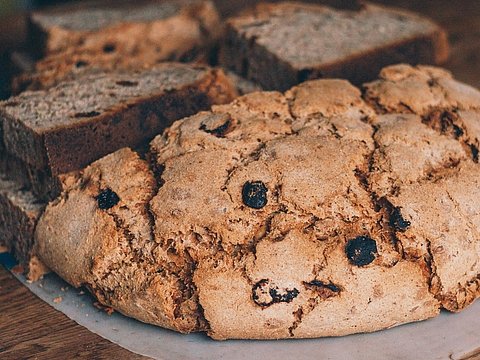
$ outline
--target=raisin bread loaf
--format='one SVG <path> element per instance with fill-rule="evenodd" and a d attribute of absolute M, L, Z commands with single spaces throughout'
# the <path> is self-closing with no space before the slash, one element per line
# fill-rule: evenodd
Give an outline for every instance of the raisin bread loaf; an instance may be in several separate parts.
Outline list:
<path fill-rule="evenodd" d="M 448 55 L 448 46 L 446 34 L 439 26 L 427 19 L 405 11 L 366 3 L 358 10 L 335 9 L 321 5 L 286 2 L 275 4 L 261 3 L 253 10 L 230 19 L 227 23 L 227 35 L 220 58 L 220 63 L 241 75 L 258 83 L 266 89 L 285 90 L 296 84 L 309 79 L 334 77 L 345 78 L 357 84 L 374 79 L 382 67 L 398 62 L 436 64 L 444 62 Z"/>
<path fill-rule="evenodd" d="M 130 149 L 122 149 L 69 176 L 65 192 L 45 209 L 36 230 L 36 249 L 45 263 L 74 286 L 87 285 L 101 302 L 139 320 L 183 332 L 206 331 L 212 338 L 306 338 L 374 331 L 436 316 L 442 308 L 458 312 L 480 297 L 480 166 L 477 159 L 480 136 L 480 91 L 455 81 L 447 71 L 436 68 L 401 65 L 383 69 L 380 80 L 366 85 L 365 94 L 344 80 L 319 80 L 306 82 L 286 92 L 257 92 L 177 122 L 153 140 L 147 161 Z"/>

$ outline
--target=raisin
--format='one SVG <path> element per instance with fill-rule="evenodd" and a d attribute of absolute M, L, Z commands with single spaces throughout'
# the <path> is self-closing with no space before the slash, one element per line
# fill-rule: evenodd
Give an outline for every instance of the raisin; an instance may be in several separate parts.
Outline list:
<path fill-rule="evenodd" d="M 265 307 L 277 303 L 284 302 L 289 303 L 299 295 L 299 291 L 295 288 L 291 289 L 286 289 L 280 290 L 276 285 L 272 283 L 267 279 L 262 279 L 253 286 L 252 291 L 252 296 L 253 300 L 257 305 Z"/>
<path fill-rule="evenodd" d="M 333 292 L 337 293 L 340 292 L 340 288 L 336 285 L 330 282 L 331 283 L 327 283 L 317 280 L 313 280 L 313 281 L 306 283 L 305 284 L 305 285 L 315 287 L 323 287 L 328 289 Z"/>
<path fill-rule="evenodd" d="M 116 193 L 109 188 L 105 188 L 107 189 L 102 190 L 99 195 L 95 198 L 97 200 L 98 206 L 99 208 L 103 210 L 107 210 L 115 206 L 120 200 L 120 199 Z"/>
<path fill-rule="evenodd" d="M 397 207 L 394 207 L 390 217 L 390 222 L 389 220 L 390 226 L 391 226 L 398 231 L 405 232 L 411 224 L 411 222 L 407 220 L 404 219 L 401 213 L 401 208 Z"/>
<path fill-rule="evenodd" d="M 376 241 L 367 236 L 359 236 L 354 239 L 349 240 L 345 248 L 346 254 L 350 262 L 354 265 L 361 267 L 369 264 L 374 261 L 377 250 Z"/>
<path fill-rule="evenodd" d="M 231 121 L 229 118 L 225 123 L 213 129 L 207 129 L 207 126 L 204 124 L 202 124 L 199 129 L 207 133 L 215 136 L 219 138 L 224 138 L 230 129 L 231 125 Z"/>
<path fill-rule="evenodd" d="M 251 182 L 246 182 L 243 187 L 242 194 L 243 203 L 248 206 L 255 209 L 260 209 L 264 207 L 267 203 L 267 192 L 268 190 L 264 183 L 260 181 L 255 181 Z"/>
<path fill-rule="evenodd" d="M 138 82 L 134 81 L 122 80 L 121 81 L 117 81 L 116 84 L 121 86 L 128 87 L 133 87 L 138 86 Z"/>
<path fill-rule="evenodd" d="M 479 148 L 472 144 L 468 145 L 470 146 L 471 151 L 474 162 L 478 163 L 479 161 Z"/>
<path fill-rule="evenodd" d="M 82 60 L 78 60 L 80 61 L 77 61 L 75 65 L 77 67 L 75 68 L 80 68 L 84 67 L 88 65 L 88 62 Z"/>
<path fill-rule="evenodd" d="M 92 111 L 88 112 L 83 112 L 77 113 L 73 116 L 76 118 L 88 118 L 95 117 L 100 115 L 100 112 L 95 111 Z"/>
<path fill-rule="evenodd" d="M 103 52 L 106 53 L 112 53 L 116 50 L 116 46 L 113 44 L 105 44 L 103 48 Z"/>

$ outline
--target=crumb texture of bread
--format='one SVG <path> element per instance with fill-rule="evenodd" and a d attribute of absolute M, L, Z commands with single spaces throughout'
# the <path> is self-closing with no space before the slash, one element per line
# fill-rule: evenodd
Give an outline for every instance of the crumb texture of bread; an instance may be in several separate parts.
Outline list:
<path fill-rule="evenodd" d="M 223 66 L 230 68 L 245 77 L 259 83 L 266 89 L 285 90 L 305 80 L 320 78 L 345 78 L 357 84 L 374 79 L 382 67 L 399 62 L 437 64 L 444 62 L 448 55 L 448 41 L 445 33 L 440 27 L 430 20 L 408 12 L 367 3 L 358 10 L 336 9 L 317 4 L 302 4 L 291 2 L 284 2 L 275 4 L 261 3 L 255 9 L 231 18 L 227 23 L 227 34 L 220 60 Z"/>
<path fill-rule="evenodd" d="M 442 308 L 458 312 L 480 296 L 480 171 L 478 152 L 480 136 L 480 91 L 455 81 L 448 72 L 434 67 L 399 65 L 384 68 L 379 80 L 365 85 L 363 92 L 344 80 L 312 80 L 284 92 L 256 92 L 174 123 L 164 134 L 155 138 L 145 159 L 130 149 L 120 150 L 67 177 L 64 193 L 47 207 L 36 229 L 36 251 L 43 262 L 75 286 L 86 285 L 102 303 L 140 320 L 182 332 L 205 331 L 214 339 L 246 338 L 255 339 L 307 338 L 375 331 L 436 316 Z M 422 99 L 414 95 L 421 88 Z"/>

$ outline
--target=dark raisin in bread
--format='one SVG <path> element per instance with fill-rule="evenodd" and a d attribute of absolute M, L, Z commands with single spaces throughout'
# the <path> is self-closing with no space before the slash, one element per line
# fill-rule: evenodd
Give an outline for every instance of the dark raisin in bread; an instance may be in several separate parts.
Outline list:
<path fill-rule="evenodd" d="M 227 37 L 220 58 L 221 64 L 232 69 L 243 76 L 256 82 L 267 89 L 285 90 L 305 80 L 326 77 L 336 77 L 345 78 L 357 84 L 374 78 L 383 66 L 399 62 L 414 63 L 442 63 L 448 57 L 448 44 L 445 32 L 430 20 L 405 11 L 368 4 L 363 5 L 359 10 L 340 10 L 321 5 L 292 3 L 287 2 L 276 4 L 261 4 L 252 10 L 229 20 L 227 24 Z"/>

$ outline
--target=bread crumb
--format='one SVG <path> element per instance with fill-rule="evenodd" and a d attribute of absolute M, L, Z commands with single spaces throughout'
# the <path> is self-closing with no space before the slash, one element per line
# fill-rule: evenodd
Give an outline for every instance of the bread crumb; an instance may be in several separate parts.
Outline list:
<path fill-rule="evenodd" d="M 63 301 L 63 298 L 60 296 L 53 299 L 54 304 L 55 303 L 59 303 Z"/>

